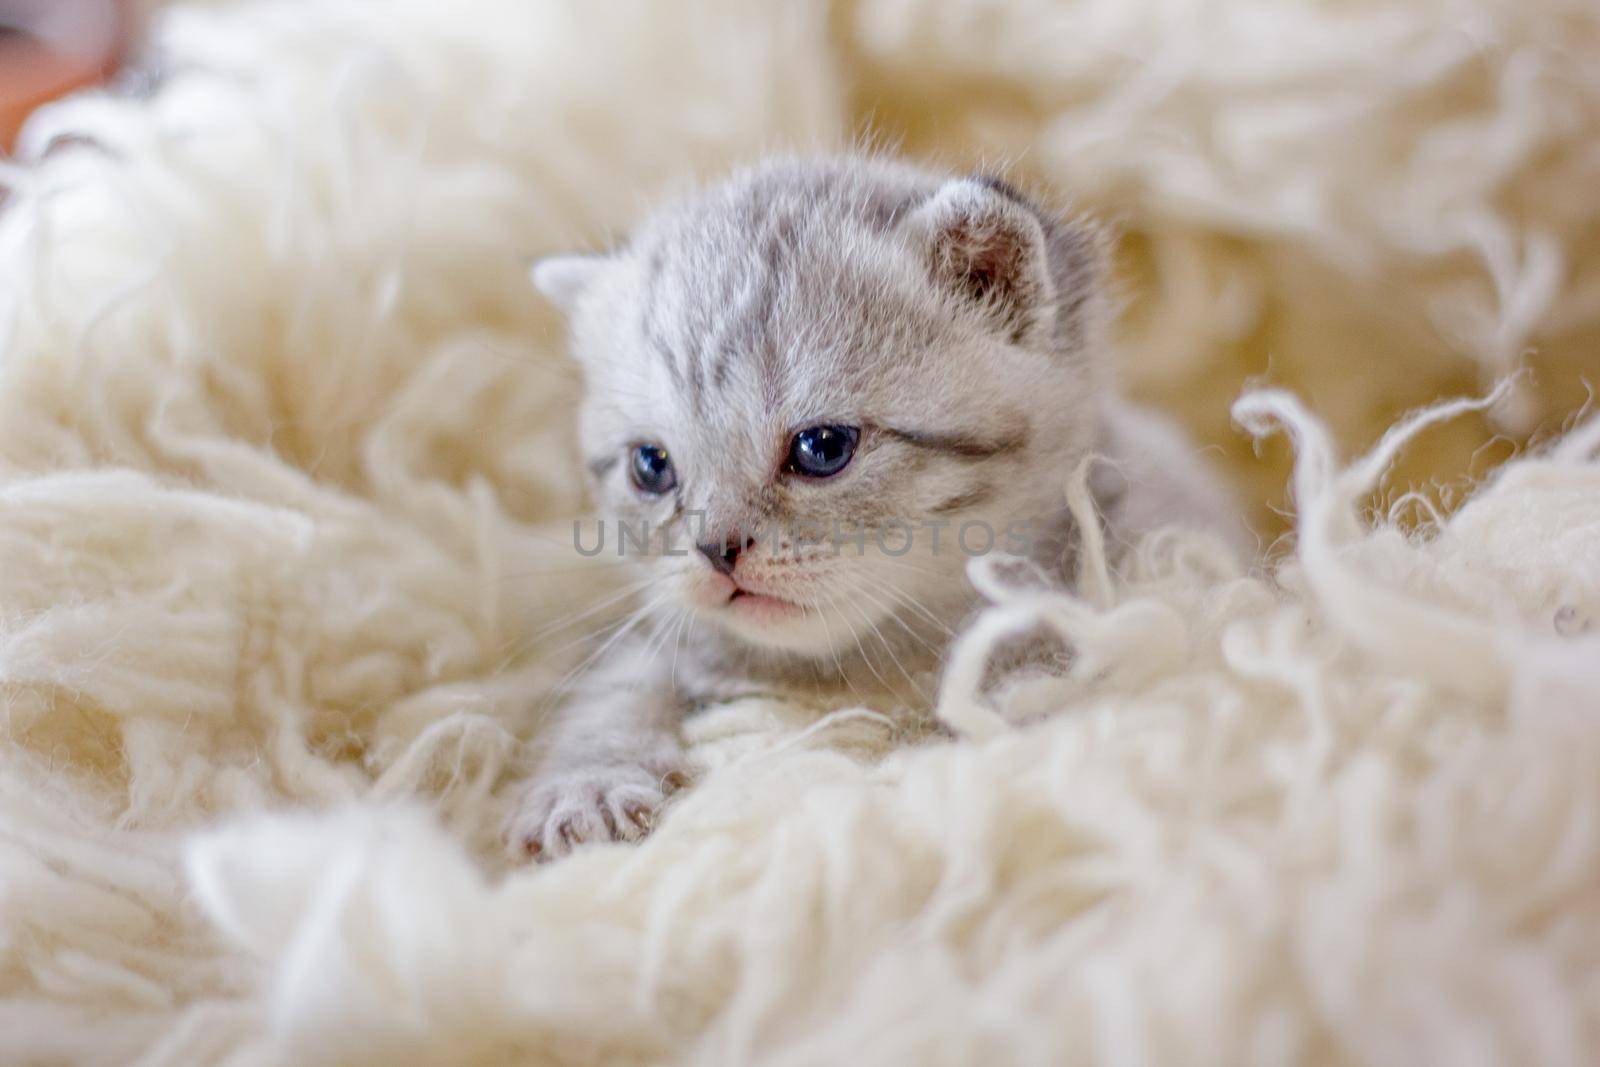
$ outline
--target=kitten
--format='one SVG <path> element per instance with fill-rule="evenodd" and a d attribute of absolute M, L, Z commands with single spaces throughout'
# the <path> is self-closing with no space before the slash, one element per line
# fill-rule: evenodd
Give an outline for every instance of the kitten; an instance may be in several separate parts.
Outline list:
<path fill-rule="evenodd" d="M 658 214 L 615 254 L 550 258 L 534 267 L 536 287 L 566 310 L 586 382 L 580 432 L 601 514 L 651 529 L 650 605 L 586 675 L 550 735 L 544 757 L 506 825 L 513 848 L 548 859 L 584 842 L 641 837 L 667 793 L 688 781 L 678 725 L 694 706 L 751 692 L 792 691 L 881 707 L 925 706 L 927 684 L 954 629 L 976 605 L 965 564 L 986 542 L 1028 556 L 1062 582 L 1071 577 L 1073 536 L 1062 487 L 1086 454 L 1107 454 L 1122 470 L 1121 486 L 1100 500 L 1113 533 L 1125 537 L 1164 520 L 1236 528 L 1216 483 L 1163 421 L 1120 404 L 1107 381 L 1101 235 L 1091 226 L 1052 216 L 1005 182 L 989 177 L 946 177 L 881 159 L 768 162 Z"/>

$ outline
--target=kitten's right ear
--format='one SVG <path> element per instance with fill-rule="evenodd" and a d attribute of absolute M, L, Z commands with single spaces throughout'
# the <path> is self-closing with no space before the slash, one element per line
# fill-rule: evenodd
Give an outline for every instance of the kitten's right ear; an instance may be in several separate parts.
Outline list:
<path fill-rule="evenodd" d="M 565 310 L 570 311 L 582 294 L 593 282 L 603 268 L 606 257 L 599 255 L 560 255 L 540 259 L 533 266 L 529 275 L 535 287 L 550 300 Z"/>
<path fill-rule="evenodd" d="M 906 221 L 921 241 L 933 282 L 954 295 L 965 298 L 996 328 L 1017 344 L 1040 339 L 1051 325 L 1056 295 L 1045 225 L 1038 213 L 1014 188 L 996 179 L 977 177 L 951 180 L 912 212 Z"/>

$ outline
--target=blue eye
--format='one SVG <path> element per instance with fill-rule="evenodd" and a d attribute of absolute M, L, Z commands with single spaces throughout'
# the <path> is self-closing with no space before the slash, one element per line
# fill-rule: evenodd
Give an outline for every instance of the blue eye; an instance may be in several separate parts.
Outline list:
<path fill-rule="evenodd" d="M 859 430 L 853 427 L 839 426 L 817 426 L 805 429 L 796 434 L 791 443 L 787 465 L 788 470 L 811 478 L 825 478 L 838 473 L 850 463 L 859 437 Z"/>
<path fill-rule="evenodd" d="M 676 473 L 667 451 L 658 445 L 647 444 L 634 447 L 631 462 L 631 476 L 635 485 L 645 492 L 658 495 L 671 491 L 676 485 Z"/>

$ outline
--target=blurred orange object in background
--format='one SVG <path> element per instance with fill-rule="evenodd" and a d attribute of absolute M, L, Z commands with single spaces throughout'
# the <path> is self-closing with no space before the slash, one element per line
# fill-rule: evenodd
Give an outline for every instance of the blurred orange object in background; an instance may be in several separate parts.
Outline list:
<path fill-rule="evenodd" d="M 114 73 L 121 60 L 126 33 L 126 4 L 120 0 L 0 0 L 0 153 L 13 151 L 15 138 L 24 120 L 36 107 L 80 87 L 101 82 Z"/>

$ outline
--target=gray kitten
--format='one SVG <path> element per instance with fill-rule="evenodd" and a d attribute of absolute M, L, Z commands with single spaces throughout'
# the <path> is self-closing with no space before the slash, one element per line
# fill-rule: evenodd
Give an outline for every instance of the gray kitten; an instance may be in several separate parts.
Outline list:
<path fill-rule="evenodd" d="M 1061 582 L 1071 578 L 1074 535 L 1062 488 L 1086 454 L 1105 454 L 1122 474 L 1098 502 L 1120 540 L 1166 520 L 1238 530 L 1214 481 L 1165 422 L 1120 404 L 1107 380 L 1101 237 L 1092 226 L 1055 217 L 994 177 L 949 177 L 874 158 L 771 161 L 656 214 L 620 252 L 543 260 L 533 271 L 537 288 L 567 310 L 587 385 L 580 432 L 601 514 L 650 530 L 650 554 L 633 551 L 652 580 L 648 604 L 579 683 L 506 827 L 514 849 L 549 858 L 584 842 L 641 837 L 667 793 L 687 781 L 679 723 L 694 706 L 751 692 L 788 692 L 883 708 L 923 706 L 944 646 L 976 600 L 964 569 L 974 551 L 1022 554 Z"/>

